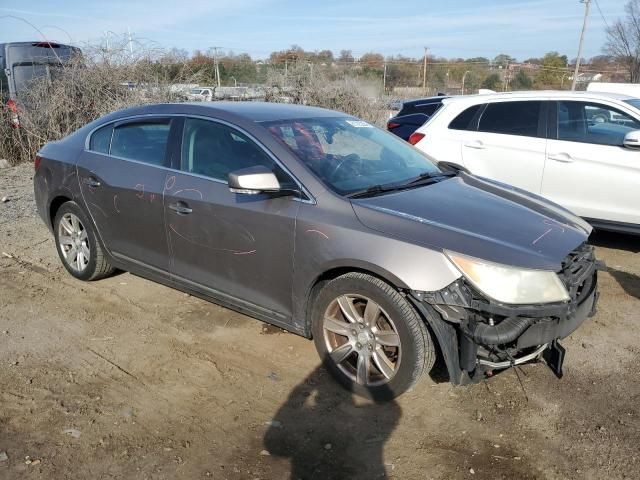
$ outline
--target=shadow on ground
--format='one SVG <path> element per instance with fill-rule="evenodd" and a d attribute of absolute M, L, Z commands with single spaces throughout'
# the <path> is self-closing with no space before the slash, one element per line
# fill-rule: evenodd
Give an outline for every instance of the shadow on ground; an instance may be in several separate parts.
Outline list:
<path fill-rule="evenodd" d="M 607 272 L 612 275 L 628 295 L 640 300 L 640 276 L 635 274 L 616 269 L 615 268 L 608 267 Z"/>
<path fill-rule="evenodd" d="M 293 389 L 284 405 L 279 409 L 264 437 L 264 447 L 272 456 L 291 459 L 290 479 L 361 479 L 387 478 L 383 457 L 383 447 L 401 418 L 401 409 L 395 401 L 379 402 L 357 399 L 336 383 L 322 367 L 318 367 L 302 382 Z"/>
<path fill-rule="evenodd" d="M 640 253 L 640 236 L 627 234 L 603 231 L 595 231 L 589 239 L 590 243 L 598 247 L 623 250 L 635 253 Z"/>

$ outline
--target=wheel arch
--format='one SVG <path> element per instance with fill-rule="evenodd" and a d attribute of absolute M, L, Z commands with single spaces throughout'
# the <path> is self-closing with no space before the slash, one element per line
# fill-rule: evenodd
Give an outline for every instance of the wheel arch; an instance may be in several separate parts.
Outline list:
<path fill-rule="evenodd" d="M 60 208 L 63 204 L 74 200 L 71 198 L 63 194 L 59 194 L 52 199 L 49 205 L 48 213 L 48 217 L 49 225 L 54 229 L 54 221 L 57 213 Z"/>
<path fill-rule="evenodd" d="M 307 337 L 312 339 L 311 324 L 312 320 L 311 315 L 314 300 L 322 285 L 329 281 L 345 274 L 354 272 L 367 274 L 377 278 L 387 283 L 393 288 L 399 291 L 404 291 L 410 288 L 400 279 L 392 273 L 374 265 L 363 262 L 351 262 L 349 263 L 337 263 L 329 265 L 310 282 L 305 291 L 304 314 L 304 319 L 305 323 L 304 328 Z"/>

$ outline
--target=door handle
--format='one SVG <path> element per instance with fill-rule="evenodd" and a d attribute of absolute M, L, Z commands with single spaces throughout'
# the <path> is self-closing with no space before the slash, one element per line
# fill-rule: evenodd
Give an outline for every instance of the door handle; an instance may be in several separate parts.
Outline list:
<path fill-rule="evenodd" d="M 572 157 L 569 154 L 565 153 L 557 153 L 555 154 L 550 154 L 546 157 L 550 160 L 557 161 L 563 163 L 570 163 L 574 161 Z"/>
<path fill-rule="evenodd" d="M 484 149 L 485 147 L 482 141 L 478 140 L 474 140 L 476 141 L 472 141 L 464 143 L 464 146 L 469 148 L 478 149 Z"/>
<path fill-rule="evenodd" d="M 86 185 L 93 188 L 101 186 L 101 182 L 91 175 L 90 177 L 83 178 L 82 182 Z"/>
<path fill-rule="evenodd" d="M 193 210 L 184 202 L 181 201 L 176 203 L 171 204 L 170 203 L 168 207 L 172 210 L 173 210 L 179 215 L 186 215 L 192 213 Z"/>

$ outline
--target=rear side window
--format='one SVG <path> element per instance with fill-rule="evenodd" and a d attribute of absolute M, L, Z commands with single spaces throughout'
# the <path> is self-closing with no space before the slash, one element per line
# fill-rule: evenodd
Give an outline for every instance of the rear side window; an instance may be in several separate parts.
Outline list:
<path fill-rule="evenodd" d="M 497 102 L 488 104 L 480 119 L 478 130 L 484 132 L 523 136 L 529 136 L 534 137 L 538 136 L 540 114 L 543 102 L 539 101 L 514 101 L 512 102 Z"/>
<path fill-rule="evenodd" d="M 111 143 L 110 155 L 116 156 L 127 159 L 135 160 L 153 165 L 162 166 L 165 164 L 165 155 L 171 123 L 167 120 L 156 122 L 138 122 L 121 125 L 114 128 Z"/>
<path fill-rule="evenodd" d="M 450 122 L 449 129 L 460 130 L 476 130 L 476 124 L 472 123 L 477 114 L 483 105 L 482 104 L 478 105 L 475 105 L 466 109 Z"/>
<path fill-rule="evenodd" d="M 113 125 L 108 125 L 101 128 L 94 132 L 90 140 L 90 150 L 96 152 L 105 154 L 109 154 L 110 147 L 112 134 L 113 130 Z"/>

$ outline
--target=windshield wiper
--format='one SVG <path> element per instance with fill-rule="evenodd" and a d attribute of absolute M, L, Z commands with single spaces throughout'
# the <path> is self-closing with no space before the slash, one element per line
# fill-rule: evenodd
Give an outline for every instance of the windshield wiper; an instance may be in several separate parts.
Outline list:
<path fill-rule="evenodd" d="M 425 172 L 412 179 L 405 183 L 404 186 L 411 186 L 420 184 L 425 183 L 430 183 L 430 180 L 442 178 L 447 178 L 452 177 L 457 175 L 457 172 Z"/>
<path fill-rule="evenodd" d="M 399 186 L 395 185 L 393 186 L 375 185 L 364 189 L 353 192 L 346 195 L 347 198 L 362 198 L 379 194 L 392 191 L 399 189 L 404 188 L 404 186 Z"/>
<path fill-rule="evenodd" d="M 414 187 L 421 186 L 433 183 L 442 178 L 449 178 L 457 175 L 457 172 L 424 172 L 418 176 L 400 184 L 382 185 L 374 185 L 365 189 L 356 191 L 346 195 L 347 198 L 363 198 L 393 191 L 401 190 Z"/>

